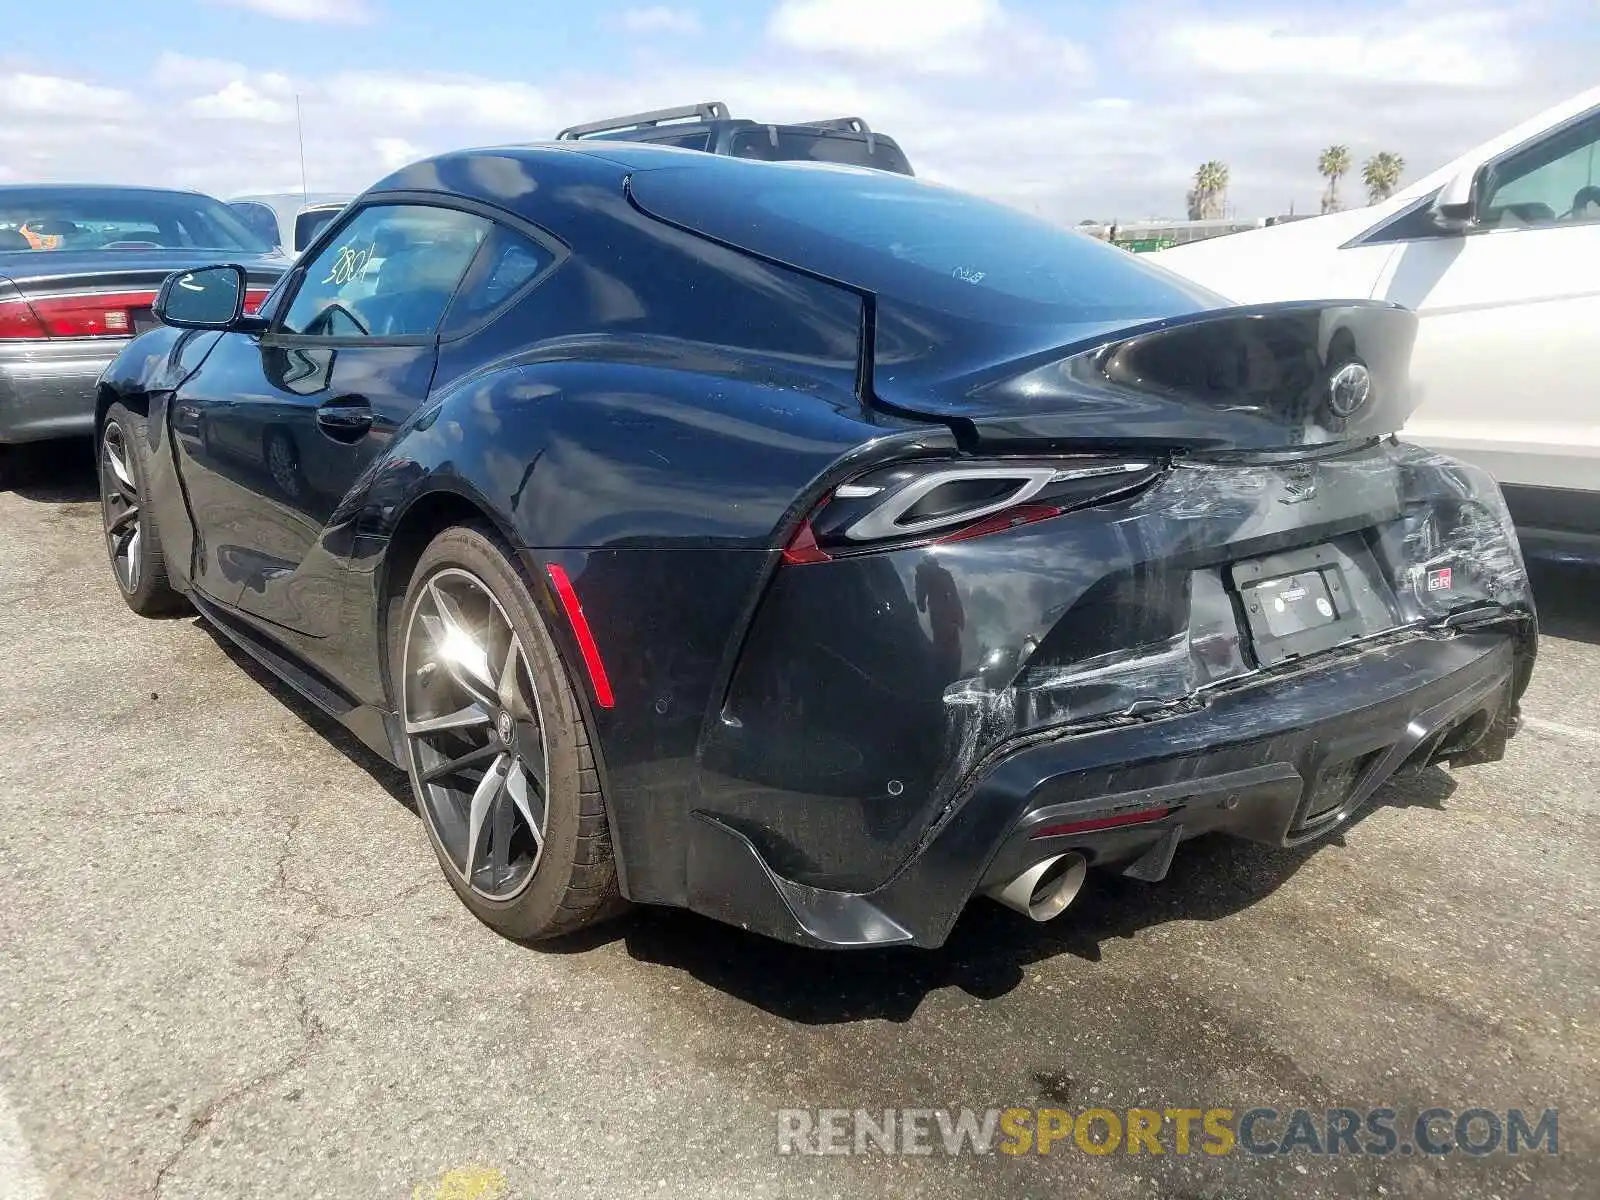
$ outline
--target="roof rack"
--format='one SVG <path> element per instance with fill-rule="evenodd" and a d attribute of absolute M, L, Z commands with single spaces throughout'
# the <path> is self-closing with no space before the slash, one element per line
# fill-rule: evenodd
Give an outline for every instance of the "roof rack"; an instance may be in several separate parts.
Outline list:
<path fill-rule="evenodd" d="M 730 114 L 727 105 L 719 100 L 697 104 L 663 109 L 616 117 L 564 128 L 557 135 L 557 140 L 576 140 L 586 136 L 629 129 L 654 127 L 665 121 L 697 119 L 702 120 L 728 119 Z"/>
<path fill-rule="evenodd" d="M 870 128 L 864 120 L 858 117 L 849 116 L 801 122 L 797 123 L 799 127 L 812 128 L 827 131 L 844 131 L 860 133 L 871 133 Z"/>

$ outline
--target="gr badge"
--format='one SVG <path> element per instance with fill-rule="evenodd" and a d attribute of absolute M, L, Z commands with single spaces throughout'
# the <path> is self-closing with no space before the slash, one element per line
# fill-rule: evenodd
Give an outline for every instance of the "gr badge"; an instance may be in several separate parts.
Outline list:
<path fill-rule="evenodd" d="M 1427 575 L 1427 591 L 1432 592 L 1451 590 L 1453 586 L 1452 568 L 1446 567 L 1429 571 Z"/>

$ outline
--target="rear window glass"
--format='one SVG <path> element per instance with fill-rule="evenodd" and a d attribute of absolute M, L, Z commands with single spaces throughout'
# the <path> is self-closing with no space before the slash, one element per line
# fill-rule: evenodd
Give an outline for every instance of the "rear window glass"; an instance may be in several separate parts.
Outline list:
<path fill-rule="evenodd" d="M 307 248 L 330 222 L 340 215 L 343 210 L 341 207 L 308 210 L 298 214 L 295 220 L 295 250 L 303 250 Z"/>
<path fill-rule="evenodd" d="M 912 174 L 909 163 L 896 146 L 881 139 L 857 135 L 817 133 L 781 127 L 762 127 L 738 131 L 731 140 L 730 153 L 736 157 L 769 161 L 813 161 L 867 167 L 903 174 Z"/>
<path fill-rule="evenodd" d="M 0 251 L 127 250 L 173 248 L 266 253 L 272 246 L 220 201 L 185 193 L 102 192 L 44 189 L 0 192 Z"/>
<path fill-rule="evenodd" d="M 652 138 L 652 143 L 656 144 L 703 151 L 709 150 L 711 136 L 709 131 L 701 130 L 697 131 L 669 136 Z"/>
<path fill-rule="evenodd" d="M 743 164 L 724 158 L 721 170 L 664 169 L 634 174 L 634 193 L 649 211 L 722 240 L 904 302 L 970 319 L 1013 324 L 1085 325 L 1134 319 L 1155 319 L 1222 305 L 1226 301 L 1131 253 L 997 203 L 907 177 L 843 168 Z"/>

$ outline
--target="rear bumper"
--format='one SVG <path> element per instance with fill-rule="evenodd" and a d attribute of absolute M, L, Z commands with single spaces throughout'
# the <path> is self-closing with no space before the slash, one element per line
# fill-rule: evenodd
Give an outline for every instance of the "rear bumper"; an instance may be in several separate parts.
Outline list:
<path fill-rule="evenodd" d="M 1188 711 L 1090 732 L 1042 734 L 1012 742 L 985 757 L 909 861 L 882 886 L 865 893 L 810 887 L 777 875 L 746 835 L 702 811 L 691 814 L 687 903 L 698 912 L 781 939 L 814 946 L 941 945 L 969 898 L 1046 857 L 1071 849 L 1144 880 L 1162 879 L 1180 841 L 1217 830 L 1272 844 L 1293 845 L 1319 836 L 1342 823 L 1402 766 L 1465 753 L 1470 739 L 1479 758 L 1497 758 L 1515 725 L 1515 700 L 1532 666 L 1532 629 L 1525 635 L 1501 629 L 1456 633 L 1409 631 L 1388 641 L 1320 656 L 1317 663 L 1214 694 Z M 1167 812 L 1144 822 L 1040 838 L 1041 829 L 1163 809 Z"/>
<path fill-rule="evenodd" d="M 0 444 L 90 434 L 93 430 L 96 388 L 101 373 L 131 339 L 63 339 L 55 341 L 0 342 Z"/>

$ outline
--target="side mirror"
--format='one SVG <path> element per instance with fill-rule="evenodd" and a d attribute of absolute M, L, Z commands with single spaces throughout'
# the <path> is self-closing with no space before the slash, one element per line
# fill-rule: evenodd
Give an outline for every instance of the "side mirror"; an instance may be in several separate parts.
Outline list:
<path fill-rule="evenodd" d="M 164 281 L 153 306 L 153 314 L 165 324 L 179 328 L 210 330 L 227 330 L 240 326 L 246 292 L 247 276 L 243 267 L 236 265 L 220 265 L 173 273 Z"/>
<path fill-rule="evenodd" d="M 1480 172 L 1478 168 L 1466 168 L 1453 177 L 1439 192 L 1432 205 L 1435 222 L 1439 228 L 1451 232 L 1465 232 L 1475 224 L 1479 199 L 1479 186 Z"/>

